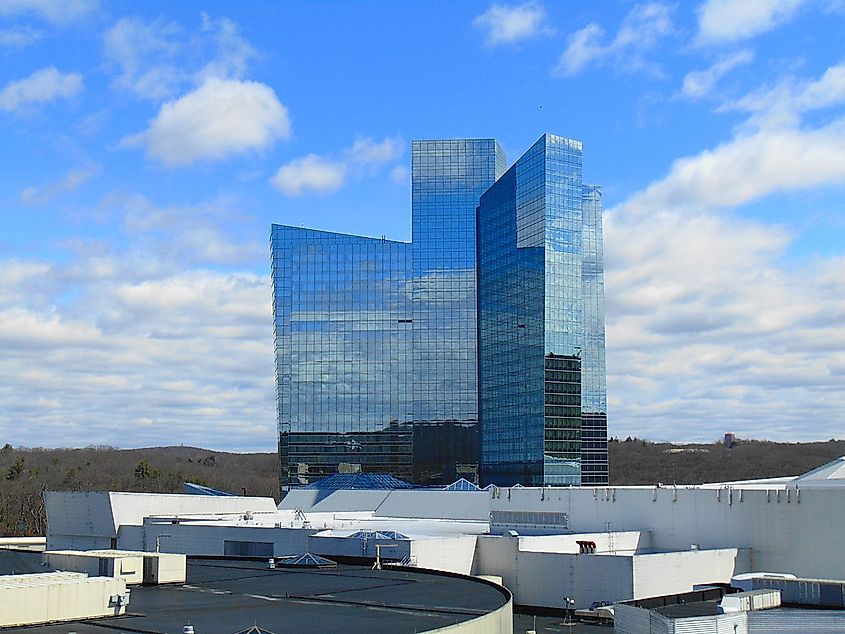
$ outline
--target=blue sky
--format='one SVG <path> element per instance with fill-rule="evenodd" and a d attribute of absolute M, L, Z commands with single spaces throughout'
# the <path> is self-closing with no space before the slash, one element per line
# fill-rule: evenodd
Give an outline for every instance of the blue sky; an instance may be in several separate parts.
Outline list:
<path fill-rule="evenodd" d="M 414 138 L 497 137 L 512 162 L 546 130 L 584 141 L 584 179 L 604 186 L 610 434 L 676 441 L 711 441 L 727 430 L 748 437 L 793 440 L 841 438 L 845 432 L 845 30 L 845 3 L 839 0 L 705 0 L 697 2 L 139 2 L 0 0 L 0 433 L 0 441 L 30 446 L 191 444 L 233 450 L 271 450 L 275 447 L 272 338 L 267 242 L 271 221 L 403 240 L 410 239 L 409 144 Z"/>

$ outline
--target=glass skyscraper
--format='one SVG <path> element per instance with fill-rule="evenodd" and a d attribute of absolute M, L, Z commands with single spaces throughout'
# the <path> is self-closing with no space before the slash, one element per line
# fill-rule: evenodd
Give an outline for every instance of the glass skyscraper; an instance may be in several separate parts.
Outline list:
<path fill-rule="evenodd" d="M 607 482 L 603 293 L 600 189 L 581 184 L 581 144 L 546 134 L 508 172 L 502 148 L 492 139 L 414 141 L 412 149 L 412 242 L 405 243 L 273 225 L 271 243 L 279 440 L 282 486 L 301 484 L 337 472 L 387 472 L 424 484 L 450 483 L 459 477 L 501 484 L 580 484 Z"/>

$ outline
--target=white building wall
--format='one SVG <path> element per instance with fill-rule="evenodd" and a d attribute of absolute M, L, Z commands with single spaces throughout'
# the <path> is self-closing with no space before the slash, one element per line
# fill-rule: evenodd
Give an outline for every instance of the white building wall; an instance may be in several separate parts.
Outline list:
<path fill-rule="evenodd" d="M 682 487 L 642 488 L 609 487 L 605 488 L 534 489 L 500 489 L 492 501 L 492 510 L 523 510 L 568 513 L 570 530 L 578 532 L 605 532 L 609 523 L 612 531 L 651 531 L 654 548 L 662 550 L 688 550 L 693 543 L 703 548 L 752 547 L 751 569 L 786 572 L 808 577 L 841 578 L 845 565 L 845 537 L 839 527 L 845 525 L 845 487 L 828 488 L 814 487 L 796 491 L 707 489 Z M 817 544 L 826 544 L 828 548 L 818 548 Z"/>
<path fill-rule="evenodd" d="M 473 569 L 471 574 L 497 576 L 502 579 L 502 584 L 513 592 L 516 585 L 517 559 L 519 540 L 508 536 L 488 536 L 482 535 L 477 538 Z"/>
<path fill-rule="evenodd" d="M 633 556 L 633 591 L 632 598 L 639 599 L 693 591 L 693 585 L 711 583 L 729 583 L 733 575 L 747 571 L 750 564 L 750 554 L 747 549 L 719 549 L 719 550 L 675 552 L 638 555 Z"/>
<path fill-rule="evenodd" d="M 128 526 L 142 527 L 146 516 L 169 516 L 191 514 L 241 514 L 249 511 L 253 513 L 276 513 L 275 501 L 271 498 L 207 496 L 110 492 L 48 492 L 44 494 L 48 524 L 47 531 L 47 550 L 73 549 L 78 550 L 118 547 L 136 550 L 138 533 L 127 530 Z M 125 536 L 124 543 L 118 543 L 118 535 Z"/>
<path fill-rule="evenodd" d="M 608 604 L 631 597 L 632 587 L 631 557 L 625 556 L 611 556 L 524 552 L 519 552 L 517 558 L 517 576 L 516 587 L 511 589 L 518 605 L 581 609 L 590 607 L 594 602 L 604 601 Z M 576 603 L 567 605 L 565 598 L 573 599 Z"/>
<path fill-rule="evenodd" d="M 577 541 L 591 541 L 596 543 L 596 553 L 625 554 L 630 554 L 651 548 L 651 537 L 649 532 L 631 531 L 627 532 L 603 533 L 588 533 L 559 535 L 519 536 L 519 549 L 523 551 L 544 552 L 554 552 L 578 554 L 580 549 Z"/>
<path fill-rule="evenodd" d="M 143 550 L 155 551 L 156 536 L 160 536 L 160 551 L 165 552 L 183 553 L 189 555 L 220 556 L 224 555 L 225 541 L 229 540 L 245 542 L 273 543 L 273 552 L 276 557 L 307 552 L 309 536 L 316 533 L 319 529 L 299 529 L 264 527 L 232 526 L 218 526 L 203 524 L 166 524 L 158 523 L 154 520 L 147 520 L 144 525 L 145 535 Z"/>
<path fill-rule="evenodd" d="M 411 541 L 411 556 L 415 563 L 419 567 L 465 574 L 472 574 L 475 556 L 477 536 L 473 535 L 468 536 L 415 539 Z"/>
<path fill-rule="evenodd" d="M 517 605 L 553 607 L 563 608 L 568 607 L 564 599 L 568 597 L 576 601 L 575 608 L 589 607 L 594 602 L 612 602 L 631 598 L 633 590 L 632 559 L 630 555 L 583 555 L 567 553 L 520 551 L 519 546 L 523 538 L 504 536 L 478 536 L 473 574 L 500 576 L 504 585 L 514 594 L 514 600 Z"/>

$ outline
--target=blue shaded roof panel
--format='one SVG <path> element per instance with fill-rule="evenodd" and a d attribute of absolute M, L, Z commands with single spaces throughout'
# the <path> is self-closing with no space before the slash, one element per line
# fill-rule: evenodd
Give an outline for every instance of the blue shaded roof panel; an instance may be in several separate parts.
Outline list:
<path fill-rule="evenodd" d="M 478 486 L 461 477 L 460 479 L 449 485 L 443 488 L 446 490 L 455 491 L 476 491 L 480 490 Z"/>
<path fill-rule="evenodd" d="M 285 567 L 315 567 L 322 568 L 337 567 L 337 563 L 334 561 L 309 552 L 303 554 L 284 557 L 279 558 L 277 561 L 278 565 Z"/>
<path fill-rule="evenodd" d="M 347 536 L 348 539 L 356 539 L 368 541 L 371 540 L 405 540 L 409 539 L 407 535 L 391 530 L 372 531 L 368 530 L 361 530 Z"/>
<path fill-rule="evenodd" d="M 415 486 L 388 474 L 372 473 L 358 474 L 335 474 L 319 480 L 302 487 L 306 489 L 333 490 L 384 490 L 411 489 Z"/>
<path fill-rule="evenodd" d="M 205 486 L 188 482 L 183 482 L 183 493 L 189 495 L 200 495 L 223 496 L 234 496 L 234 494 L 225 492 Z"/>

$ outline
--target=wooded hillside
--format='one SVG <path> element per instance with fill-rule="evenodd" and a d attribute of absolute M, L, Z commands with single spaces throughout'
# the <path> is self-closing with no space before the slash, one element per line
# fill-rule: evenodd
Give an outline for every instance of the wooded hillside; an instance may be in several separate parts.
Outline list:
<path fill-rule="evenodd" d="M 183 482 L 188 481 L 235 493 L 278 498 L 278 459 L 276 453 L 248 454 L 234 454 L 190 447 L 158 447 L 130 450 L 120 450 L 109 447 L 92 447 L 81 449 L 20 449 L 6 445 L 0 452 L 0 534 L 44 534 L 46 521 L 42 495 L 44 490 L 102 490 L 144 492 L 181 493 Z"/>

